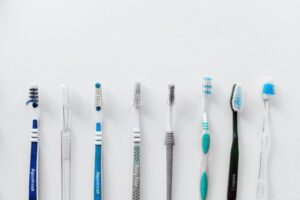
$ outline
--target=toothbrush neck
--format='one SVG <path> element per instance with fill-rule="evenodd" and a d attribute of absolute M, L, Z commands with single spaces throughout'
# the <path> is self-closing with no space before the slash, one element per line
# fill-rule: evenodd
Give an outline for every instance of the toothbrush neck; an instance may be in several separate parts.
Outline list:
<path fill-rule="evenodd" d="M 140 108 L 134 108 L 134 113 L 133 126 L 133 130 L 139 132 L 140 132 Z"/>
<path fill-rule="evenodd" d="M 237 112 L 233 112 L 233 136 L 234 138 L 238 138 L 238 113 Z"/>
<path fill-rule="evenodd" d="M 63 108 L 63 129 L 65 130 L 69 130 L 70 126 L 69 115 L 69 107 L 68 105 L 64 105 Z"/>
<path fill-rule="evenodd" d="M 168 109 L 167 122 L 167 132 L 173 132 L 173 121 L 172 117 L 173 111 L 173 107 L 172 105 L 168 105 Z"/>

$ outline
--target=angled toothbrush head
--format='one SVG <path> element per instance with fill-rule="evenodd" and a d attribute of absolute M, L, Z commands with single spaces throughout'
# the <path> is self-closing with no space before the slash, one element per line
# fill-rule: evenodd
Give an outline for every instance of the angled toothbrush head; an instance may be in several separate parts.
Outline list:
<path fill-rule="evenodd" d="M 270 79 L 266 81 L 263 85 L 262 93 L 262 97 L 264 101 L 270 100 L 275 94 L 276 90 L 275 92 L 275 86 L 273 82 Z"/>
<path fill-rule="evenodd" d="M 35 84 L 33 84 L 29 89 L 29 99 L 26 103 L 26 105 L 27 105 L 31 104 L 33 108 L 38 108 L 39 104 L 38 86 Z"/>
<path fill-rule="evenodd" d="M 231 108 L 233 112 L 238 112 L 242 111 L 243 105 L 242 93 L 242 89 L 240 85 L 236 84 L 235 83 L 232 90 L 231 99 L 230 97 L 230 102 Z"/>
<path fill-rule="evenodd" d="M 133 106 L 138 109 L 139 108 L 141 107 L 141 86 L 140 82 L 136 82 L 135 84 L 134 91 L 134 95 Z"/>
<path fill-rule="evenodd" d="M 102 92 L 102 88 L 100 83 L 96 83 L 95 86 L 95 108 L 97 112 L 100 112 L 102 109 L 103 105 Z"/>
<path fill-rule="evenodd" d="M 175 102 L 175 85 L 172 83 L 168 83 L 168 97 L 167 104 L 171 106 L 173 106 Z"/>
<path fill-rule="evenodd" d="M 203 77 L 203 84 L 202 82 L 203 87 L 202 91 L 204 96 L 206 97 L 212 94 L 212 78 L 208 77 Z"/>

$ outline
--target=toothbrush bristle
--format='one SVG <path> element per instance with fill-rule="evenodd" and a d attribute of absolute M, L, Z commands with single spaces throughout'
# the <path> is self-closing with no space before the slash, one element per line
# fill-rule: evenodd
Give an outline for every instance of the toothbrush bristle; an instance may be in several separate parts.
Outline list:
<path fill-rule="evenodd" d="M 102 88 L 100 83 L 96 83 L 95 86 L 95 107 L 96 111 L 100 111 L 101 110 L 103 105 L 102 94 Z"/>
<path fill-rule="evenodd" d="M 233 87 L 232 93 L 230 101 L 231 107 L 234 112 L 240 112 L 242 109 L 243 102 L 242 99 L 242 91 L 241 86 L 240 86 L 236 84 Z"/>
<path fill-rule="evenodd" d="M 61 85 L 61 95 L 62 105 L 64 106 L 68 106 L 70 104 L 70 100 L 69 89 L 67 85 Z"/>
<path fill-rule="evenodd" d="M 33 109 L 34 108 L 37 108 L 39 105 L 39 101 L 38 88 L 39 87 L 35 84 L 31 86 L 29 90 L 29 99 L 26 103 L 26 105 L 32 104 Z"/>
<path fill-rule="evenodd" d="M 270 97 L 275 95 L 275 88 L 274 84 L 270 81 L 267 81 L 263 86 L 262 93 L 263 99 L 269 99 Z"/>
<path fill-rule="evenodd" d="M 203 94 L 206 96 L 210 95 L 212 92 L 212 85 L 211 81 L 212 83 L 212 78 L 208 77 L 204 77 L 203 80 Z"/>
<path fill-rule="evenodd" d="M 140 82 L 138 82 L 135 84 L 134 93 L 134 101 L 133 103 L 134 107 L 139 108 L 141 107 L 141 86 Z"/>
<path fill-rule="evenodd" d="M 168 86 L 168 103 L 169 105 L 173 105 L 175 101 L 175 85 L 173 83 L 169 83 Z"/>

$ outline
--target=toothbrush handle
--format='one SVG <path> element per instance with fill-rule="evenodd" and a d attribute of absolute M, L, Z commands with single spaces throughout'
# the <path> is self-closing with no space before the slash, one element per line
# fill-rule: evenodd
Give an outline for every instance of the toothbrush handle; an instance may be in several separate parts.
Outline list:
<path fill-rule="evenodd" d="M 172 200 L 172 183 L 173 165 L 173 147 L 175 143 L 174 142 L 174 136 L 173 132 L 167 132 L 166 135 L 165 139 L 166 151 L 166 167 L 167 191 L 167 200 Z"/>
<path fill-rule="evenodd" d="M 140 200 L 140 144 L 138 143 L 134 143 L 134 151 L 133 168 L 133 177 L 132 194 L 132 200 Z"/>
<path fill-rule="evenodd" d="M 96 144 L 95 147 L 95 163 L 94 180 L 94 200 L 102 200 L 102 145 L 100 144 Z"/>
<path fill-rule="evenodd" d="M 39 143 L 38 141 L 34 142 L 32 140 L 31 145 L 31 154 L 30 167 L 29 186 L 29 200 L 38 200 L 38 170 L 39 160 L 38 155 L 39 147 Z"/>
<path fill-rule="evenodd" d="M 202 173 L 200 183 L 200 185 L 201 199 L 204 200 L 206 199 L 208 187 L 208 181 L 207 164 L 208 154 L 210 143 L 210 136 L 206 131 L 202 136 L 202 149 L 203 153 L 202 164 Z"/>
<path fill-rule="evenodd" d="M 238 139 L 234 137 L 231 150 L 230 165 L 229 173 L 227 197 L 228 200 L 235 200 L 237 195 L 237 190 L 238 172 L 238 166 L 239 154 L 238 143 Z"/>
<path fill-rule="evenodd" d="M 39 139 L 38 124 L 38 120 L 34 119 L 32 123 L 31 143 L 31 149 L 30 164 L 29 183 L 29 200 L 38 200 L 38 185 L 39 177 L 38 179 L 39 163 Z"/>
<path fill-rule="evenodd" d="M 268 195 L 268 185 L 267 168 L 268 160 L 269 148 L 267 143 L 268 143 L 266 134 L 264 133 L 263 132 L 262 146 L 261 145 L 260 162 L 259 175 L 258 179 L 257 188 L 257 200 L 266 200 Z"/>
<path fill-rule="evenodd" d="M 70 200 L 70 188 L 71 170 L 71 133 L 68 131 L 62 133 L 62 200 Z"/>

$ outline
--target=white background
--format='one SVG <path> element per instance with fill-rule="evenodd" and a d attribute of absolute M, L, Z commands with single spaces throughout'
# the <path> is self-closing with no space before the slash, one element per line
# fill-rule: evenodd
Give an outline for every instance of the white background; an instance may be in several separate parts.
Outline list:
<path fill-rule="evenodd" d="M 199 173 L 201 153 L 200 141 L 202 100 L 201 83 L 203 75 L 211 75 L 214 79 L 214 91 L 209 109 L 212 135 L 212 142 L 209 161 L 210 169 L 208 200 L 225 200 L 232 133 L 229 99 L 233 82 L 240 82 L 243 86 L 246 106 L 240 116 L 240 161 L 238 189 L 238 200 L 255 200 L 259 135 L 262 123 L 262 103 L 260 93 L 263 76 L 272 76 L 277 86 L 277 96 L 272 103 L 272 146 L 270 162 L 270 200 L 300 200 L 300 167 L 299 96 L 300 32 L 300 2 L 296 0 L 148 0 L 144 1 L 138 0 L 0 0 L 0 189 L 0 200 L 28 200 L 28 188 L 31 115 L 31 110 L 25 106 L 28 94 L 28 89 L 32 82 L 38 83 L 40 88 L 41 128 L 40 175 L 40 200 L 60 199 L 60 149 L 61 111 L 59 92 L 59 85 L 66 82 L 71 88 L 73 145 L 72 152 L 72 200 L 93 199 L 94 131 L 94 83 L 100 80 L 104 89 L 103 94 L 105 110 L 104 151 L 104 196 L 105 200 L 131 200 L 132 152 L 132 109 L 133 85 L 136 80 L 142 81 L 143 102 L 142 119 L 143 130 L 142 165 L 142 200 L 165 200 L 165 148 L 163 144 L 165 132 L 167 82 L 172 81 L 176 84 L 175 126 L 176 142 L 174 160 L 174 200 L 199 200 Z"/>

